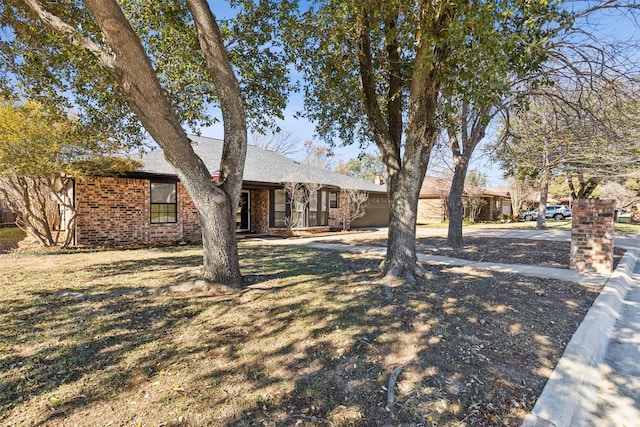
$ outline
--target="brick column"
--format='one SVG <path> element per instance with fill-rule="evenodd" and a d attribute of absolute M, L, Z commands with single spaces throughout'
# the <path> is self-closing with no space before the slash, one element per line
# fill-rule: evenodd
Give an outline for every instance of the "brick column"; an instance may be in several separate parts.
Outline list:
<path fill-rule="evenodd" d="M 614 225 L 614 217 L 615 201 L 609 200 L 588 199 L 574 201 L 572 208 L 572 236 L 570 262 L 570 268 L 583 272 L 610 273 L 613 269 Z"/>
<path fill-rule="evenodd" d="M 636 204 L 637 205 L 632 206 L 630 212 L 630 222 L 633 223 L 640 223 L 640 205 Z"/>
<path fill-rule="evenodd" d="M 251 223 L 251 231 L 257 234 L 266 234 L 269 230 L 269 190 L 262 189 L 260 190 L 252 190 L 250 197 L 251 203 L 250 207 Z"/>

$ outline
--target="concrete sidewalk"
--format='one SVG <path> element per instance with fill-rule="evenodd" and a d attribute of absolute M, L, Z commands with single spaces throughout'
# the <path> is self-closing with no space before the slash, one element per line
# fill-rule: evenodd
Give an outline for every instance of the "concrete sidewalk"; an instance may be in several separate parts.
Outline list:
<path fill-rule="evenodd" d="M 633 359 L 639 351 L 640 335 L 640 324 L 637 311 L 624 309 L 635 303 L 629 299 L 640 297 L 639 251 L 627 251 L 615 272 L 608 278 L 603 289 L 570 341 L 531 413 L 525 419 L 522 427 L 625 426 L 640 426 L 638 387 L 634 388 L 640 381 L 640 358 Z M 613 387 L 608 384 L 624 379 L 625 384 L 621 387 Z M 619 347 L 615 343 L 617 336 L 623 337 Z"/>
<path fill-rule="evenodd" d="M 627 295 L 623 304 L 620 318 L 612 334 L 604 361 L 600 366 L 599 373 L 602 381 L 597 390 L 595 406 L 587 418 L 585 425 L 592 426 L 619 426 L 636 427 L 640 425 L 640 287 L 637 279 L 640 277 L 640 262 L 636 262 L 635 272 L 636 282 Z"/>
<path fill-rule="evenodd" d="M 522 265 L 470 261 L 437 256 L 419 255 L 420 262 L 454 266 L 462 266 L 584 283 L 603 285 L 603 289 L 569 343 L 531 413 L 525 419 L 522 427 L 581 426 L 588 427 L 613 426 L 640 427 L 640 236 L 616 235 L 614 246 L 628 250 L 616 269 L 611 275 L 581 273 L 571 270 Z M 472 230 L 466 229 L 464 236 L 475 236 L 543 240 L 568 241 L 571 237 L 571 231 L 547 230 Z M 279 242 L 283 244 L 306 245 L 322 249 L 348 251 L 384 255 L 386 248 L 358 246 L 322 242 L 335 239 L 335 235 Z M 419 229 L 416 237 L 446 236 L 447 229 Z M 387 229 L 380 229 L 354 235 L 355 238 L 386 238 Z"/>

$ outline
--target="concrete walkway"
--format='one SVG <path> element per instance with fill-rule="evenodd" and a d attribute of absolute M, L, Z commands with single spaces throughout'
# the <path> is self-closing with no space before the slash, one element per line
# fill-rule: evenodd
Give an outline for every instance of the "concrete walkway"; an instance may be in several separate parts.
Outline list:
<path fill-rule="evenodd" d="M 525 419 L 523 427 L 579 426 L 590 427 L 610 426 L 623 427 L 640 427 L 640 235 L 615 235 L 615 246 L 628 250 L 615 271 L 609 275 L 581 273 L 572 270 L 533 266 L 469 261 L 460 259 L 419 254 L 419 260 L 426 263 L 453 266 L 468 266 L 481 269 L 577 282 L 602 285 L 603 289 L 570 341 L 531 413 Z M 490 237 L 566 241 L 570 240 L 571 232 L 555 230 L 506 230 L 500 229 L 482 230 L 466 229 L 463 235 Z M 386 248 L 330 243 L 326 240 L 335 240 L 335 236 L 328 236 L 291 240 L 270 240 L 271 244 L 304 245 L 322 249 L 348 251 L 384 255 Z M 419 228 L 417 237 L 446 236 L 447 230 Z M 353 236 L 359 238 L 387 238 L 387 229 L 378 229 Z"/>

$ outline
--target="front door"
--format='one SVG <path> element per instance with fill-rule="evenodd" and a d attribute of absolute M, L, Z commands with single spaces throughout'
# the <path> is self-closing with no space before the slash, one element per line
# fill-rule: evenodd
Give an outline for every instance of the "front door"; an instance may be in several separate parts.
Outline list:
<path fill-rule="evenodd" d="M 249 214 L 250 199 L 250 195 L 249 191 L 242 191 L 236 217 L 236 227 L 237 231 L 248 231 L 250 227 Z"/>

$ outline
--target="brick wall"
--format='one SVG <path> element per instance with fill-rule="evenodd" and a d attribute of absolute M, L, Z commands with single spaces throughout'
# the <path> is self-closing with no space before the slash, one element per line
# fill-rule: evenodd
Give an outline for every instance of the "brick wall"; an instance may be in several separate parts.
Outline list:
<path fill-rule="evenodd" d="M 348 209 L 349 209 L 349 201 L 347 193 L 340 192 L 338 195 L 338 208 L 329 208 L 329 214 L 328 223 L 329 227 L 337 228 L 341 230 L 343 229 L 343 223 L 346 222 L 346 229 L 348 229 L 350 225 L 350 221 Z"/>
<path fill-rule="evenodd" d="M 630 221 L 633 223 L 640 223 L 640 204 L 635 204 L 637 205 L 632 206 L 630 212 Z"/>
<path fill-rule="evenodd" d="M 97 177 L 76 184 L 76 200 L 78 213 L 76 231 L 76 243 L 81 245 L 165 241 L 191 240 L 200 241 L 201 237 L 198 214 L 191 200 L 179 182 L 177 187 L 178 223 L 150 224 L 150 180 L 145 179 Z"/>
<path fill-rule="evenodd" d="M 439 223 L 445 220 L 445 214 L 446 208 L 444 199 L 440 198 L 435 198 L 433 199 L 419 199 L 418 203 L 417 220 L 418 223 Z"/>
<path fill-rule="evenodd" d="M 571 269 L 586 272 L 609 273 L 613 270 L 614 224 L 614 217 L 615 201 L 592 199 L 574 201 L 572 208 L 572 236 L 570 262 Z"/>
<path fill-rule="evenodd" d="M 250 196 L 250 200 L 251 230 L 258 234 L 265 234 L 269 232 L 269 190 L 263 190 L 252 190 Z"/>

